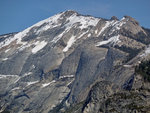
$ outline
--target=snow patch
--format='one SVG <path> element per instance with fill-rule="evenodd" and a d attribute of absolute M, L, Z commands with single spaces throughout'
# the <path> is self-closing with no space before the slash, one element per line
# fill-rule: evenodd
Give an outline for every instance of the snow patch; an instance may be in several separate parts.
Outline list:
<path fill-rule="evenodd" d="M 75 41 L 76 41 L 75 36 L 72 36 L 67 43 L 67 45 L 63 50 L 63 52 L 67 52 L 71 46 L 72 46 Z"/>
<path fill-rule="evenodd" d="M 6 50 L 5 51 L 6 54 L 10 49 L 10 48 Z"/>
<path fill-rule="evenodd" d="M 25 73 L 23 77 L 28 76 L 32 74 L 32 72 L 27 72 L 29 73 Z"/>
<path fill-rule="evenodd" d="M 8 45 L 13 41 L 16 40 L 14 38 L 10 37 L 8 39 L 7 37 L 4 41 L 0 42 L 0 48 L 1 48 Z"/>
<path fill-rule="evenodd" d="M 98 32 L 98 30 L 95 30 L 95 34 L 99 33 Z"/>
<path fill-rule="evenodd" d="M 51 85 L 51 84 L 56 82 L 56 80 L 52 80 L 51 82 L 42 84 L 42 87 L 45 87 Z"/>
<path fill-rule="evenodd" d="M 2 61 L 4 61 L 8 60 L 8 58 L 3 58 Z"/>
<path fill-rule="evenodd" d="M 19 77 L 13 82 L 16 83 L 20 80 L 20 77 Z"/>
<path fill-rule="evenodd" d="M 146 55 L 150 54 L 150 47 L 146 49 L 145 53 Z"/>
<path fill-rule="evenodd" d="M 121 36 L 117 35 L 119 36 L 114 36 L 108 39 L 109 40 L 102 41 L 97 43 L 96 46 L 100 46 L 110 43 L 114 45 L 118 43 L 119 41 L 120 43 L 119 37 Z"/>
<path fill-rule="evenodd" d="M 35 65 L 32 65 L 33 70 L 35 67 Z"/>
<path fill-rule="evenodd" d="M 52 39 L 54 40 L 50 41 L 53 43 L 57 43 L 57 41 L 59 41 L 63 36 L 63 35 L 69 31 L 71 27 L 67 28 L 62 32 L 62 33 Z"/>
<path fill-rule="evenodd" d="M 67 85 L 68 86 L 76 79 L 74 79 L 70 81 Z"/>
<path fill-rule="evenodd" d="M 107 28 L 110 26 L 110 22 L 108 20 L 103 28 L 102 28 L 98 34 L 99 37 L 105 30 Z"/>
<path fill-rule="evenodd" d="M 73 78 L 75 76 L 73 75 L 63 75 L 65 76 L 60 76 L 59 79 L 68 78 Z"/>
<path fill-rule="evenodd" d="M 16 75 L 4 75 L 0 74 L 0 78 L 5 78 L 10 77 L 14 77 L 18 78 L 20 76 Z"/>
<path fill-rule="evenodd" d="M 17 44 L 27 44 L 25 42 L 21 42 L 22 38 L 28 34 L 26 33 L 28 33 L 30 28 L 28 28 L 23 31 L 18 33 L 12 37 L 7 38 L 3 41 L 0 43 L 0 48 L 7 46 L 12 42 L 16 40 L 17 42 Z"/>
<path fill-rule="evenodd" d="M 147 48 L 146 48 L 144 53 L 139 56 L 141 57 L 145 57 L 149 55 L 150 53 L 150 46 Z"/>
<path fill-rule="evenodd" d="M 4 75 L 0 74 L 0 79 L 2 79 L 13 78 L 14 79 L 14 83 L 16 83 L 20 80 L 20 76 L 16 75 Z"/>
<path fill-rule="evenodd" d="M 125 18 L 124 16 L 121 20 L 121 21 L 125 20 Z"/>
<path fill-rule="evenodd" d="M 26 42 L 25 41 L 23 45 L 19 47 L 19 51 L 22 51 L 26 48 L 31 46 L 32 44 Z"/>
<path fill-rule="evenodd" d="M 92 36 L 91 35 L 91 34 L 92 33 L 88 34 L 88 37 Z"/>
<path fill-rule="evenodd" d="M 12 91 L 20 89 L 20 87 L 16 87 L 12 89 L 10 90 Z"/>
<path fill-rule="evenodd" d="M 123 67 L 127 68 L 131 68 L 133 66 L 131 65 L 123 65 Z"/>
<path fill-rule="evenodd" d="M 49 23 L 41 28 L 37 31 L 36 30 L 36 34 L 40 34 L 39 33 L 47 30 L 50 29 L 60 26 L 62 24 L 57 24 L 57 22 L 55 26 L 52 20 L 52 22 L 50 23 Z"/>
<path fill-rule="evenodd" d="M 84 35 L 88 33 L 88 31 L 87 31 L 83 33 L 78 37 L 76 38 L 79 39 L 84 36 Z"/>
<path fill-rule="evenodd" d="M 63 50 L 63 52 L 67 52 L 69 49 L 75 42 L 77 40 L 84 36 L 84 35 L 88 33 L 88 31 L 84 32 L 83 34 L 79 35 L 79 38 L 78 36 L 76 40 L 75 37 L 76 36 L 72 36 L 67 43 L 67 45 Z M 91 34 L 87 35 L 90 36 L 91 36 Z"/>
<path fill-rule="evenodd" d="M 39 82 L 40 81 L 35 81 L 31 82 L 27 82 L 27 86 L 35 84 Z"/>
<path fill-rule="evenodd" d="M 35 54 L 36 53 L 47 45 L 47 42 L 44 41 L 40 42 L 38 40 L 35 44 L 35 46 L 32 50 L 32 53 Z"/>
<path fill-rule="evenodd" d="M 2 36 L 5 38 L 9 36 L 10 35 L 4 35 L 6 36 Z"/>

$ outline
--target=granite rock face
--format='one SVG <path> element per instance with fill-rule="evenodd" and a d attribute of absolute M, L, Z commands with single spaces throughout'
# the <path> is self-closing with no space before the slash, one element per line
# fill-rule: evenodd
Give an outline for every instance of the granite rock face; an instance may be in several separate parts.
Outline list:
<path fill-rule="evenodd" d="M 113 17 L 109 20 L 101 18 L 97 18 L 90 16 L 81 15 L 74 11 L 66 11 L 53 16 L 30 27 L 21 32 L 3 35 L 0 36 L 0 112 L 7 111 L 14 113 L 40 113 L 69 112 L 81 112 L 88 113 L 105 112 L 113 110 L 117 110 L 119 113 L 122 108 L 126 112 L 130 112 L 135 110 L 127 110 L 123 108 L 126 105 L 131 104 L 132 100 L 127 101 L 122 99 L 122 97 L 116 96 L 122 94 L 128 96 L 132 95 L 132 92 L 127 92 L 142 83 L 137 82 L 138 85 L 135 85 L 135 75 L 134 68 L 141 60 L 149 58 L 149 53 L 150 34 L 149 29 L 142 28 L 136 20 L 131 17 L 126 16 L 119 20 L 115 17 Z M 138 91 L 139 98 L 143 98 Z M 141 100 L 144 104 L 148 100 Z M 110 100 L 107 107 L 106 105 L 108 99 Z M 78 111 L 74 108 L 79 105 Z M 136 102 L 136 98 L 134 98 Z"/>

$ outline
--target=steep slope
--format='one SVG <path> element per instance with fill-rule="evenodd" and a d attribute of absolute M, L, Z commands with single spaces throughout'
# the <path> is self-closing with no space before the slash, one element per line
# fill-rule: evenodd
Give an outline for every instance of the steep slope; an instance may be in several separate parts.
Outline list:
<path fill-rule="evenodd" d="M 141 64 L 139 58 L 141 58 L 143 62 L 147 56 L 146 54 L 143 58 L 143 53 L 142 55 L 142 59 L 140 53 L 133 61 L 132 64 L 133 62 L 132 67 L 131 65 L 127 65 L 124 67 L 129 68 L 134 68 L 135 70 L 133 74 L 129 79 L 123 86 L 123 89 L 119 91 L 117 86 L 116 88 L 116 84 L 110 83 L 109 84 L 105 81 L 98 82 L 92 87 L 90 92 L 85 102 L 79 107 L 76 109 L 80 109 L 78 111 L 78 113 L 84 112 L 82 113 L 95 113 L 95 112 L 99 113 L 103 112 L 112 113 L 112 112 L 131 113 L 135 112 L 140 113 L 149 113 L 150 111 L 150 101 L 149 103 L 150 97 L 150 87 L 149 89 L 150 82 L 145 79 L 145 75 L 141 75 L 141 71 L 145 72 L 146 71 L 144 70 L 149 69 L 149 64 L 145 63 L 144 65 L 146 68 L 146 69 L 142 69 Z M 138 66 L 140 62 L 140 74 L 139 72 Z M 123 70 L 123 73 L 127 72 L 125 71 L 127 70 Z M 150 75 L 148 74 L 147 75 L 148 78 Z M 133 67 L 133 63 L 135 66 L 136 63 L 136 68 L 134 65 Z M 74 112 L 75 110 L 71 111 Z"/>
<path fill-rule="evenodd" d="M 106 81 L 107 79 L 108 84 L 114 84 L 117 88 L 114 90 L 121 90 L 126 82 L 133 76 L 134 69 L 128 67 L 131 61 L 132 65 L 135 57 L 139 54 L 145 54 L 141 52 L 148 45 L 150 40 L 148 31 L 140 26 L 137 21 L 127 15 L 120 20 L 113 18 L 109 20 L 101 18 L 97 18 L 90 16 L 81 15 L 74 11 L 65 11 L 40 22 L 16 34 L 0 36 L 0 104 L 1 112 L 7 109 L 8 111 L 17 113 L 22 112 L 26 113 L 30 112 L 35 113 L 45 113 L 57 111 L 58 112 L 64 112 L 66 108 L 75 104 L 85 101 L 92 86 L 99 81 Z"/>

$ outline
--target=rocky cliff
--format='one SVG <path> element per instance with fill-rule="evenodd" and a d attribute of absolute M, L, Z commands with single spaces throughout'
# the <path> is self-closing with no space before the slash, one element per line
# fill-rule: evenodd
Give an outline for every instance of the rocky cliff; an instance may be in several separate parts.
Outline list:
<path fill-rule="evenodd" d="M 0 112 L 4 112 L 7 111 L 13 113 L 30 113 L 79 112 L 89 113 L 106 112 L 130 112 L 135 111 L 135 106 L 142 105 L 142 104 L 147 107 L 143 110 L 149 110 L 148 98 L 145 98 L 140 92 L 134 93 L 137 88 L 133 87 L 143 83 L 139 83 L 137 75 L 135 78 L 135 67 L 143 60 L 149 58 L 150 48 L 149 49 L 150 39 L 150 30 L 141 27 L 137 21 L 131 17 L 125 16 L 120 20 L 113 16 L 110 20 L 101 18 L 96 18 L 91 16 L 81 15 L 74 11 L 66 11 L 53 16 L 30 27 L 21 32 L 3 35 L 0 36 Z M 126 106 L 133 109 L 126 109 L 124 106 Z M 135 105 L 131 102 L 139 103 L 134 106 Z M 142 100 L 138 101 L 139 97 Z M 136 98 L 129 98 L 134 96 Z"/>

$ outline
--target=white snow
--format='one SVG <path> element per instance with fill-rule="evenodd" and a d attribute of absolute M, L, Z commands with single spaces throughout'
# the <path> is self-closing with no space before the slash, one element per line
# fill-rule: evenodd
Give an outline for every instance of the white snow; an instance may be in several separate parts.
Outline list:
<path fill-rule="evenodd" d="M 20 44 L 22 45 L 19 47 L 19 51 L 24 50 L 26 48 L 31 46 L 33 44 L 26 43 L 28 42 L 23 42 L 22 39 L 23 38 L 26 36 L 28 36 L 29 31 L 33 28 L 35 28 L 40 26 L 42 27 L 41 28 L 37 30 L 36 29 L 32 32 L 38 33 L 37 34 L 48 29 L 60 26 L 61 24 L 62 23 L 58 23 L 60 18 L 63 13 L 59 13 L 61 14 L 58 14 L 47 19 L 41 21 L 26 29 L 21 32 L 17 33 L 15 36 L 7 38 L 3 41 L 0 44 L 0 48 L 1 48 L 8 45 L 14 41 L 18 41 L 15 43 Z M 76 13 L 74 14 L 68 18 L 67 19 L 68 23 L 65 23 L 67 24 L 63 27 L 67 27 L 66 28 L 63 33 L 62 33 L 55 37 L 54 38 L 51 42 L 55 43 L 60 39 L 61 39 L 63 35 L 71 29 L 75 24 L 79 23 L 81 24 L 80 28 L 82 29 L 86 28 L 90 26 L 96 26 L 98 22 L 100 19 L 92 17 L 78 16 Z M 47 45 L 44 43 L 42 43 L 41 46 L 36 46 L 33 50 L 32 49 L 33 53 L 36 53 L 40 47 L 42 48 L 42 45 Z M 8 50 L 9 51 L 4 51 L 6 52 L 10 51 Z M 42 24 L 44 26 L 41 26 Z"/>
<path fill-rule="evenodd" d="M 56 43 L 56 42 L 61 39 L 66 32 L 66 30 L 62 32 L 62 33 L 52 39 L 54 40 L 50 41 Z"/>
<path fill-rule="evenodd" d="M 76 12 L 75 14 L 74 14 L 67 19 L 67 21 L 70 21 L 64 26 L 72 26 L 76 24 L 76 23 L 80 23 L 82 25 L 78 28 L 82 29 L 86 28 L 90 26 L 96 26 L 98 22 L 100 19 L 91 17 L 77 16 Z"/>
<path fill-rule="evenodd" d="M 150 54 L 150 47 L 146 49 L 145 54 L 147 54 L 145 55 Z"/>
<path fill-rule="evenodd" d="M 120 21 L 116 21 L 112 20 L 113 21 L 106 21 L 105 25 L 100 31 L 97 36 L 99 36 L 109 27 L 114 26 Z M 104 33 L 104 35 L 105 35 L 105 34 Z"/>
<path fill-rule="evenodd" d="M 12 89 L 10 90 L 12 91 L 20 89 L 20 87 L 16 87 Z"/>
<path fill-rule="evenodd" d="M 42 84 L 42 87 L 46 87 L 56 82 L 56 80 L 53 80 L 50 82 Z M 59 79 L 68 78 L 74 78 L 74 75 L 63 75 L 65 76 L 60 76 Z M 67 86 L 73 82 L 75 80 L 73 79 L 72 81 L 67 84 Z"/>
<path fill-rule="evenodd" d="M 84 36 L 84 35 L 88 33 L 88 31 L 85 32 L 80 35 L 78 35 L 80 36 L 76 38 L 79 39 Z"/>
<path fill-rule="evenodd" d="M 46 83 L 41 85 L 43 86 L 41 87 L 45 87 L 49 85 L 50 85 L 50 83 Z"/>
<path fill-rule="evenodd" d="M 0 42 L 0 48 L 7 46 L 12 42 L 16 40 L 17 40 L 17 44 L 23 44 L 25 43 L 21 42 L 22 38 L 26 35 L 29 30 L 29 28 L 27 28 L 27 29 L 23 31 L 18 33 L 13 37 L 6 38 L 4 41 Z"/>
<path fill-rule="evenodd" d="M 69 49 L 75 42 L 77 40 L 84 36 L 84 35 L 88 33 L 88 31 L 85 32 L 80 35 L 75 39 L 75 36 L 72 36 L 67 43 L 67 45 L 63 50 L 63 52 L 67 52 Z M 87 35 L 89 36 L 88 37 L 92 36 L 91 35 L 91 33 Z"/>
<path fill-rule="evenodd" d="M 112 27 L 111 32 L 109 35 L 111 35 L 114 31 L 119 30 L 120 30 L 120 27 L 124 25 L 125 23 L 126 25 L 126 21 L 124 21 L 124 18 L 119 21 L 114 20 L 110 21 L 106 21 L 105 25 L 100 31 L 97 36 L 100 36 L 108 27 Z M 104 35 L 105 35 L 105 34 L 104 33 Z"/>
<path fill-rule="evenodd" d="M 57 82 L 54 80 L 50 81 L 52 82 L 42 84 L 42 87 L 47 87 L 45 86 L 52 85 L 50 84 Z"/>
<path fill-rule="evenodd" d="M 73 75 L 63 75 L 65 76 L 60 76 L 59 79 L 66 78 L 73 78 L 75 76 Z"/>
<path fill-rule="evenodd" d="M 123 67 L 130 68 L 133 66 L 131 65 L 123 65 Z"/>
<path fill-rule="evenodd" d="M 65 29 L 62 33 L 55 37 L 54 36 L 53 40 L 50 42 L 55 43 L 61 39 L 65 33 L 67 33 L 71 27 L 69 27 Z"/>
<path fill-rule="evenodd" d="M 2 61 L 4 61 L 8 60 L 8 58 L 3 58 Z"/>
<path fill-rule="evenodd" d="M 66 29 L 60 34 L 58 36 L 54 37 L 52 41 L 50 42 L 55 43 L 61 39 L 65 34 L 66 33 L 76 24 L 79 23 L 81 24 L 80 28 L 83 29 L 88 27 L 89 26 L 96 26 L 98 22 L 100 19 L 91 17 L 77 16 L 77 14 L 75 14 L 73 15 L 68 18 L 67 17 L 67 21 L 70 21 L 66 24 L 65 25 Z M 84 34 L 83 32 L 83 35 L 80 35 L 77 39 L 81 38 L 82 36 L 88 32 L 87 30 Z"/>
<path fill-rule="evenodd" d="M 63 52 L 67 52 L 71 46 L 72 46 L 75 41 L 76 41 L 75 36 L 72 36 L 67 43 L 67 45 L 63 50 Z"/>
<path fill-rule="evenodd" d="M 2 37 L 4 37 L 5 38 L 9 36 L 7 35 L 6 35 Z"/>
<path fill-rule="evenodd" d="M 100 31 L 98 34 L 99 37 L 105 30 L 105 29 L 109 27 L 111 23 L 108 21 L 106 21 L 105 25 Z"/>
<path fill-rule="evenodd" d="M 0 48 L 1 48 L 8 45 L 13 41 L 14 41 L 14 38 L 10 37 L 8 39 L 7 37 L 4 41 L 0 42 Z"/>
<path fill-rule="evenodd" d="M 76 38 L 74 37 L 76 36 L 72 36 L 67 43 L 67 45 L 63 50 L 63 52 L 67 52 L 69 49 L 75 42 L 77 40 L 84 36 L 84 35 L 88 33 L 88 29 L 86 32 L 84 32 Z M 61 37 L 62 39 L 62 37 L 65 33 L 69 31 L 70 27 L 68 28 L 63 32 L 59 35 L 54 38 L 51 42 L 56 43 Z M 88 36 L 92 35 L 90 34 L 92 33 L 88 34 Z"/>
<path fill-rule="evenodd" d="M 52 43 L 57 43 L 65 34 L 66 33 L 72 28 L 71 26 L 67 26 L 65 30 L 57 36 L 55 36 L 51 42 Z M 80 35 L 77 39 L 81 38 L 82 36 L 88 32 L 84 32 L 86 33 L 83 33 L 83 35 Z"/>
<path fill-rule="evenodd" d="M 17 79 L 16 77 L 16 81 L 15 79 L 14 83 L 17 83 L 20 79 L 19 75 Z"/>
<path fill-rule="evenodd" d="M 31 46 L 33 44 L 25 42 L 23 42 L 25 43 L 18 48 L 20 52 L 21 51 L 22 51 L 26 48 Z"/>
<path fill-rule="evenodd" d="M 76 79 L 74 79 L 70 81 L 67 85 L 68 86 Z"/>
<path fill-rule="evenodd" d="M 35 65 L 32 65 L 33 70 L 35 67 Z"/>
<path fill-rule="evenodd" d="M 114 45 L 118 43 L 119 41 L 120 43 L 119 37 L 121 36 L 118 35 L 116 36 L 114 36 L 108 39 L 109 40 L 102 41 L 97 43 L 96 46 L 100 46 L 110 43 Z"/>
<path fill-rule="evenodd" d="M 39 82 L 40 81 L 34 81 L 30 82 L 27 82 L 27 86 L 35 84 Z"/>
<path fill-rule="evenodd" d="M 114 22 L 113 26 L 112 24 L 113 28 L 111 29 L 111 33 L 108 35 L 111 35 L 114 31 L 119 30 L 120 30 L 123 25 L 126 24 L 126 20 L 125 22 L 124 18 L 123 18 L 119 21 Z"/>
<path fill-rule="evenodd" d="M 14 80 L 14 83 L 18 82 L 18 81 L 20 78 L 20 76 L 16 75 L 4 75 L 0 74 L 0 79 L 11 78 L 15 79 Z"/>
<path fill-rule="evenodd" d="M 62 13 L 55 15 L 49 18 L 39 22 L 40 23 L 38 23 L 33 26 L 40 26 L 44 23 L 46 23 L 46 25 L 45 25 L 39 29 L 38 30 L 37 32 L 36 30 L 36 34 L 38 34 L 43 31 L 47 31 L 46 30 L 60 26 L 62 24 L 58 24 L 58 19 L 59 21 L 60 17 L 63 13 Z"/>
<path fill-rule="evenodd" d="M 36 25 L 36 27 L 40 26 L 44 23 L 57 23 L 58 20 L 63 13 L 58 13 L 60 14 L 57 14 L 51 17 L 41 21 L 33 25 L 32 27 L 35 27 Z"/>
<path fill-rule="evenodd" d="M 91 34 L 92 33 L 88 34 L 88 37 L 92 36 L 91 35 Z"/>
<path fill-rule="evenodd" d="M 39 30 L 45 30 L 49 29 L 49 25 L 50 27 L 54 25 L 50 25 L 52 24 L 57 24 L 58 19 L 59 19 L 62 14 L 62 13 L 55 15 L 47 19 L 41 21 L 26 29 L 21 32 L 18 33 L 13 37 L 6 38 L 4 41 L 0 42 L 0 48 L 1 48 L 8 45 L 12 42 L 16 40 L 17 40 L 17 44 L 21 44 L 26 45 L 26 43 L 21 41 L 23 37 L 27 36 L 28 32 L 34 27 L 36 27 L 40 26 L 45 23 L 49 23 L 44 27 Z"/>
<path fill-rule="evenodd" d="M 44 41 L 40 42 L 38 40 L 35 44 L 35 46 L 32 50 L 32 53 L 35 54 L 36 53 L 47 45 L 47 42 Z"/>
<path fill-rule="evenodd" d="M 6 50 L 5 51 L 6 54 L 10 49 L 10 48 Z"/>
<path fill-rule="evenodd" d="M 144 53 L 140 55 L 140 57 L 144 57 L 149 55 L 150 53 L 150 44 L 148 48 L 146 48 Z"/>
<path fill-rule="evenodd" d="M 39 31 L 36 31 L 36 34 L 40 34 L 39 33 L 47 30 L 50 29 L 60 26 L 62 24 L 57 24 L 57 22 L 55 26 L 52 20 L 50 23 L 46 23 L 48 24 L 44 26 L 41 28 L 37 30 Z"/>
<path fill-rule="evenodd" d="M 0 74 L 0 78 L 5 78 L 10 77 L 14 77 L 18 78 L 20 76 L 16 75 L 4 75 Z"/>
<path fill-rule="evenodd" d="M 25 73 L 23 77 L 28 76 L 32 74 L 32 72 L 27 72 L 29 73 Z"/>
<path fill-rule="evenodd" d="M 124 17 L 120 20 L 122 21 L 126 18 Z"/>
<path fill-rule="evenodd" d="M 98 30 L 95 30 L 95 34 L 99 33 L 98 32 Z"/>

